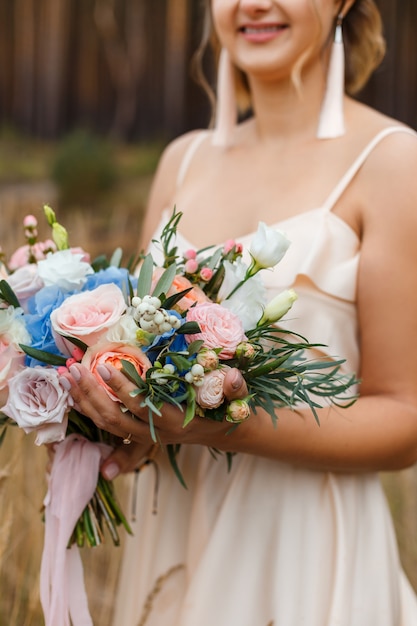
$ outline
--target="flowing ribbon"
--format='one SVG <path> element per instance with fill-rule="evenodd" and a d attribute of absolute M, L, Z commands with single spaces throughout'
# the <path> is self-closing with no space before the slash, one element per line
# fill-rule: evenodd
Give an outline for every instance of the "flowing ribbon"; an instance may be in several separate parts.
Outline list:
<path fill-rule="evenodd" d="M 74 528 L 80 516 L 92 497 L 96 488 L 101 461 L 108 456 L 111 450 L 110 446 L 91 442 L 76 434 L 71 434 L 57 445 L 45 502 L 45 535 L 40 577 L 40 595 L 46 626 L 85 626 L 93 626 L 86 595 L 81 557 L 77 546 L 67 547 Z"/>

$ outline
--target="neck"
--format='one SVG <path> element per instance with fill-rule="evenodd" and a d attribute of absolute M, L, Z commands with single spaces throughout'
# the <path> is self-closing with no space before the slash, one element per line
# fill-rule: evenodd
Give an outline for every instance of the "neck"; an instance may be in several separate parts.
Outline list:
<path fill-rule="evenodd" d="M 285 141 L 287 137 L 304 139 L 306 138 L 315 137 L 325 88 L 325 78 L 322 66 L 317 65 L 303 73 L 300 89 L 297 89 L 290 77 L 284 80 L 267 82 L 252 76 L 250 80 L 256 131 L 261 141 L 276 140 L 280 138 Z"/>

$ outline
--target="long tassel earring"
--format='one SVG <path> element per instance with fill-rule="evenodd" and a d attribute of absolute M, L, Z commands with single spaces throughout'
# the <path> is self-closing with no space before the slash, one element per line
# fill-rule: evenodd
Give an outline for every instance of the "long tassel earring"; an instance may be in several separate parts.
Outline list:
<path fill-rule="evenodd" d="M 237 121 L 237 109 L 233 66 L 228 51 L 222 47 L 219 60 L 217 87 L 217 101 L 216 118 L 212 143 L 217 146 L 223 147 L 227 147 L 231 145 L 233 132 Z"/>
<path fill-rule="evenodd" d="M 338 16 L 334 40 L 332 47 L 328 71 L 326 90 L 321 110 L 317 134 L 317 138 L 324 139 L 339 137 L 345 133 L 344 112 L 345 70 L 345 63 L 343 39 L 342 26 L 343 16 Z"/>

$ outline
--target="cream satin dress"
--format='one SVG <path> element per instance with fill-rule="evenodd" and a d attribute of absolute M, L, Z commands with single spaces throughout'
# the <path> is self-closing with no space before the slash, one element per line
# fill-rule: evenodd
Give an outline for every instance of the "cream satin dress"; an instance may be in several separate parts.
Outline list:
<path fill-rule="evenodd" d="M 189 489 L 181 486 L 163 455 L 159 456 L 160 481 L 157 515 L 153 514 L 154 473 L 151 467 L 140 473 L 137 488 L 137 520 L 134 524 L 134 537 L 127 539 L 114 617 L 115 626 L 417 626 L 417 600 L 401 569 L 391 518 L 377 474 L 337 474 L 307 470 L 284 463 L 242 454 L 236 455 L 229 474 L 223 456 L 215 460 L 204 447 L 183 446 L 179 460 Z M 358 371 L 359 361 L 355 298 L 360 242 L 354 231 L 332 212 L 332 208 L 373 149 L 391 132 L 412 132 L 394 126 L 380 133 L 356 160 L 323 206 L 276 224 L 293 243 L 275 272 L 263 272 L 270 297 L 283 288 L 294 286 L 299 296 L 291 312 L 289 325 L 312 341 L 326 344 L 330 355 L 346 358 L 347 371 Z M 182 176 L 200 140 L 201 136 L 183 161 Z M 179 235 L 177 241 L 180 246 L 191 247 L 192 243 Z M 249 235 L 239 239 L 246 247 L 252 239 Z M 347 419 L 342 412 L 334 419 Z M 168 216 L 166 211 L 158 231 Z"/>

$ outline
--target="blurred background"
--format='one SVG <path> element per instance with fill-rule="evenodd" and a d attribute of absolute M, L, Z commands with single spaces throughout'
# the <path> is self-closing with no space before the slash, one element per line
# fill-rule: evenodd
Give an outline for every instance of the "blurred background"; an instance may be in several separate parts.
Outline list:
<path fill-rule="evenodd" d="M 148 190 L 160 153 L 169 140 L 190 129 L 208 126 L 211 112 L 206 95 L 193 77 L 192 59 L 201 37 L 201 0 L 0 0 L 0 245 L 7 256 L 23 243 L 22 218 L 32 212 L 40 219 L 40 237 L 49 233 L 42 225 L 42 204 L 49 203 L 70 232 L 70 241 L 96 254 L 109 254 L 120 245 L 128 256 L 136 252 Z M 45 451 L 34 447 L 33 440 L 10 428 L 0 453 L 0 626 L 41 626 L 43 622 L 39 606 L 38 575 L 43 536 L 40 510 L 45 489 Z M 417 129 L 417 4 L 415 0 L 376 0 L 383 17 L 388 48 L 386 58 L 358 99 Z M 405 570 L 417 590 L 417 481 L 415 469 L 382 476 L 395 521 Z M 110 545 L 83 552 L 92 613 L 95 624 L 109 625 L 121 551 Z M 208 78 L 213 76 L 212 59 L 204 59 Z M 125 481 L 118 482 L 121 499 L 125 499 Z"/>

